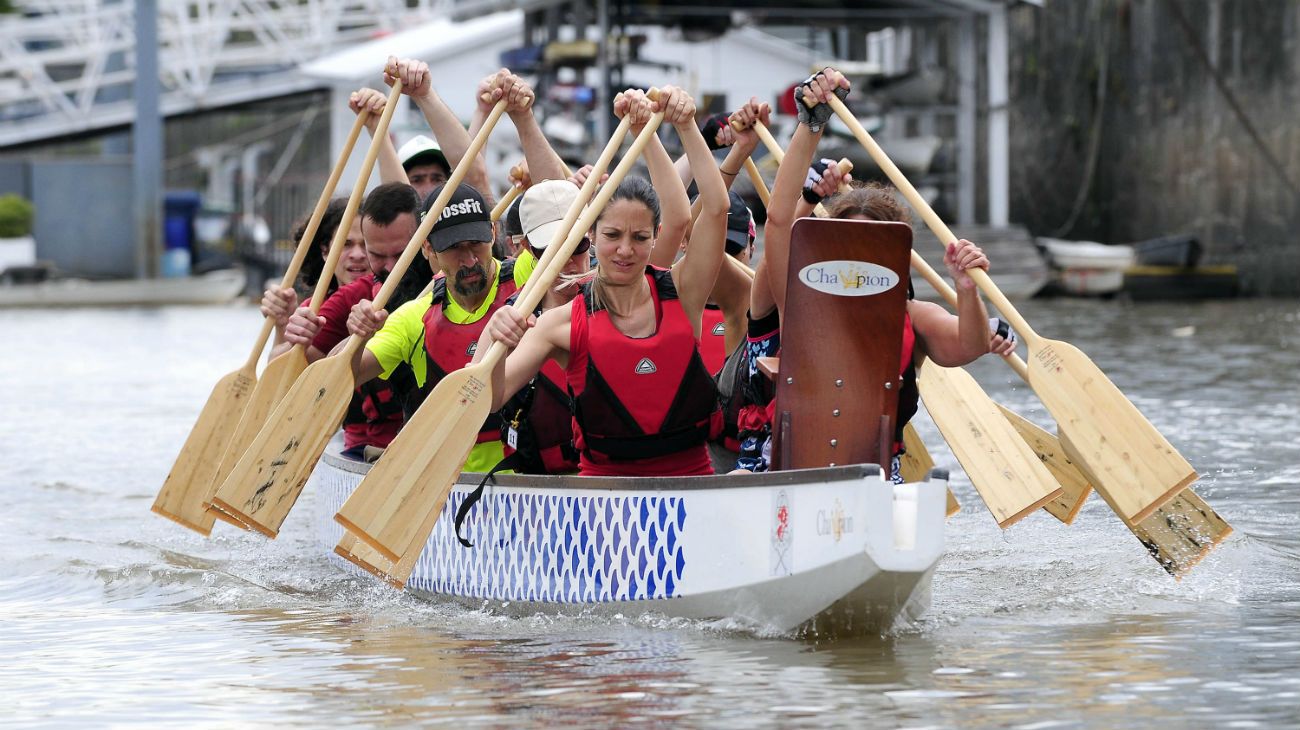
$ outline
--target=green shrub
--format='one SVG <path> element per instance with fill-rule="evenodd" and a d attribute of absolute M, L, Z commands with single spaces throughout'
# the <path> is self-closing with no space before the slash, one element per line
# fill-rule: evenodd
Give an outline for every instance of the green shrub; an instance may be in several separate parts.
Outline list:
<path fill-rule="evenodd" d="M 0 238 L 14 238 L 26 236 L 31 233 L 34 217 L 34 207 L 28 200 L 16 194 L 0 195 Z"/>

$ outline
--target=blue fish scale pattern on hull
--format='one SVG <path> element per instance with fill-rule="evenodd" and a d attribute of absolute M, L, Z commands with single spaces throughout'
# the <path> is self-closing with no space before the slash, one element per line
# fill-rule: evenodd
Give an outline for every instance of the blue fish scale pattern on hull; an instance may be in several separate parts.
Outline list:
<path fill-rule="evenodd" d="M 670 598 L 676 596 L 687 561 L 681 538 L 686 516 L 685 501 L 680 497 L 641 496 L 570 496 L 534 493 L 487 493 L 468 515 L 462 531 L 475 547 L 464 548 L 455 540 L 453 517 L 467 493 L 454 489 L 409 582 L 412 587 L 434 593 L 499 600 L 568 603 L 608 602 Z"/>

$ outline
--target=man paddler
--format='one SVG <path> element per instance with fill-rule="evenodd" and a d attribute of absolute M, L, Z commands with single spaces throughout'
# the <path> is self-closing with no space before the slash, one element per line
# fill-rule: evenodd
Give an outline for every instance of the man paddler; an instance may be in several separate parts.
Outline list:
<path fill-rule="evenodd" d="M 454 192 L 423 244 L 424 252 L 442 273 L 431 292 L 389 312 L 375 310 L 369 298 L 354 306 L 348 320 L 349 332 L 369 340 L 357 355 L 352 366 L 358 383 L 365 383 L 377 377 L 389 380 L 402 366 L 408 367 L 417 390 L 404 405 L 409 415 L 446 374 L 468 365 L 476 351 L 478 339 L 489 318 L 525 283 L 522 277 L 516 278 L 513 262 L 496 260 L 492 255 L 495 228 L 488 205 L 477 189 L 462 183 Z M 477 443 L 466 462 L 465 471 L 488 471 L 504 457 L 499 417 L 494 414 L 481 427 Z M 425 214 L 443 188 L 438 187 L 423 204 Z"/>
<path fill-rule="evenodd" d="M 303 345 L 308 363 L 321 359 L 347 337 L 347 319 L 352 307 L 360 301 L 372 299 L 383 284 L 418 226 L 417 216 L 420 210 L 420 201 L 413 187 L 404 183 L 386 183 L 372 190 L 363 202 L 357 218 L 364 240 L 369 272 L 334 291 L 323 303 L 317 315 L 306 307 L 298 308 L 288 320 L 284 333 L 284 343 L 275 347 L 273 357 L 295 345 Z M 344 457 L 364 459 L 367 447 L 382 449 L 393 439 L 404 422 L 400 396 L 383 382 L 361 383 L 344 420 Z M 397 306 L 421 292 L 433 276 L 429 264 L 418 257 L 412 264 L 391 301 Z"/>

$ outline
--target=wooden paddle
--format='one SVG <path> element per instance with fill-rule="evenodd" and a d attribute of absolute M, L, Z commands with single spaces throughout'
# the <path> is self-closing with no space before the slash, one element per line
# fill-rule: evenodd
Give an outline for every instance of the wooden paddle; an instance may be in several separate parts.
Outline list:
<path fill-rule="evenodd" d="M 490 409 L 492 400 L 491 373 L 508 348 L 495 341 L 480 362 L 453 372 L 444 377 L 391 445 L 389 452 L 369 474 L 336 515 L 335 520 L 391 561 L 398 562 L 402 551 L 413 543 L 427 538 L 428 532 L 420 533 L 426 524 L 431 529 Z M 570 223 L 579 208 L 581 197 L 571 207 L 557 238 L 567 225 L 572 226 L 562 244 L 553 241 L 546 247 L 559 249 L 543 271 L 535 271 L 513 306 L 519 313 L 531 313 L 580 241 L 593 224 L 660 125 L 664 114 L 658 111 L 651 118 L 575 226 Z M 365 493 L 384 494 L 384 502 L 376 509 Z M 648 94 L 653 101 L 657 96 L 657 89 Z"/>
<path fill-rule="evenodd" d="M 279 377 L 269 363 L 259 382 L 255 368 L 274 327 L 274 321 L 267 316 L 248 358 L 242 367 L 222 378 L 213 390 L 152 506 L 152 511 L 206 536 L 210 534 L 214 521 L 206 506 L 216 482 L 216 474 L 228 445 L 228 434 L 240 424 L 249 404 L 255 402 L 262 383 Z M 330 200 L 370 112 L 362 111 L 357 117 L 282 279 L 281 287 L 289 287 L 294 283 Z"/>
<path fill-rule="evenodd" d="M 1192 489 L 1188 488 L 1138 524 L 1125 520 L 1126 524 L 1164 569 L 1179 579 L 1232 532 L 1232 528 Z M 1066 493 L 1043 508 L 1067 524 L 1072 523 L 1092 489 L 1089 479 L 1070 458 L 1068 443 L 999 404 L 1001 412 L 1038 455 L 1061 484 Z M 912 265 L 951 305 L 956 306 L 956 292 L 914 251 Z M 1010 368 L 1027 382 L 1029 376 L 1026 364 L 1016 354 L 1004 359 Z"/>
<path fill-rule="evenodd" d="M 927 480 L 935 464 L 924 443 L 910 422 L 904 426 L 903 436 L 904 452 L 899 458 L 900 472 L 905 482 L 918 482 Z M 946 517 L 950 517 L 960 511 L 960 504 L 950 489 L 947 489 L 947 496 Z"/>
<path fill-rule="evenodd" d="M 218 518 L 248 530 L 238 518 L 212 506 L 212 498 L 265 423 L 272 410 L 308 366 L 305 346 L 296 345 L 269 362 L 250 398 L 238 426 L 233 432 L 219 467 L 204 496 L 205 505 Z M 367 188 L 371 172 L 371 165 L 385 141 L 392 113 L 388 110 L 397 106 L 400 88 L 395 84 L 375 130 L 363 169 L 359 173 L 331 242 L 323 268 L 308 306 L 313 315 L 318 313 L 329 292 L 334 270 L 344 249 L 349 232 Z M 329 198 L 323 196 L 317 207 L 322 214 Z M 337 164 L 337 171 L 340 175 L 346 158 L 341 157 Z M 314 236 L 316 230 L 309 225 L 309 232 Z"/>
<path fill-rule="evenodd" d="M 500 219 L 524 190 L 520 187 L 512 185 L 508 191 L 491 211 L 491 220 L 496 221 Z"/>
<path fill-rule="evenodd" d="M 361 338 L 352 335 L 337 353 L 311 364 L 285 396 L 213 498 L 213 504 L 269 537 L 274 537 L 297 498 L 330 438 L 339 426 L 356 386 L 352 364 L 364 342 Z M 505 100 L 497 103 L 408 243 L 373 302 L 375 309 L 382 309 L 392 295 L 446 205 L 467 173 L 505 108 Z"/>
<path fill-rule="evenodd" d="M 1072 460 L 1087 468 L 1084 473 L 1103 478 L 1089 480 L 1126 521 L 1140 522 L 1198 478 L 1194 469 L 1086 355 L 1068 343 L 1047 339 L 1037 334 L 981 268 L 968 271 L 973 281 L 1010 322 L 1027 345 L 1031 366 L 1028 382 L 1077 449 Z M 937 236 L 945 244 L 957 239 L 838 97 L 830 97 L 830 106 Z"/>
<path fill-rule="evenodd" d="M 335 548 L 335 553 L 400 588 L 405 584 L 441 512 L 441 504 L 427 512 L 420 527 L 395 562 L 359 540 L 353 533 L 346 530 Z M 557 243 L 566 237 L 571 227 L 599 184 L 599 180 L 623 142 L 630 127 L 630 120 L 625 116 L 594 164 L 592 174 L 588 176 L 575 201 L 558 228 L 553 245 L 547 245 L 534 270 L 534 274 L 545 271 L 557 257 L 562 247 Z M 364 514 L 381 508 L 387 495 L 382 489 L 368 489 L 364 494 L 354 496 L 357 501 L 353 507 Z M 388 459 L 381 459 L 372 470 L 387 469 Z M 427 447 L 426 443 L 416 443 L 408 448 L 398 444 L 398 449 L 407 448 L 417 449 Z M 406 425 L 389 446 L 391 450 L 407 429 Z"/>
<path fill-rule="evenodd" d="M 1067 458 L 1056 437 L 1002 405 L 996 404 L 1001 413 L 1042 461 L 1062 487 L 1062 494 L 1044 506 L 1045 510 L 1064 523 L 1071 525 L 1092 489 L 1088 481 L 1071 461 Z M 911 266 L 953 307 L 957 307 L 957 293 L 917 252 L 912 251 Z M 1017 369 L 1015 363 L 1020 363 L 1017 372 L 1023 372 L 1024 363 L 1014 354 L 1005 360 L 1010 367 Z"/>
<path fill-rule="evenodd" d="M 917 386 L 934 422 L 1000 527 L 1005 529 L 1061 495 L 1062 491 L 1050 473 L 997 412 L 993 403 L 969 374 L 959 368 L 944 368 L 928 360 L 918 368 Z M 918 464 L 933 463 L 928 452 L 921 451 L 908 460 L 909 475 L 915 477 Z M 910 423 L 904 427 L 905 450 L 924 449 L 923 441 L 912 431 L 908 446 Z M 774 158 L 784 161 L 784 154 L 770 134 L 760 132 L 760 139 L 772 145 L 769 149 Z M 813 212 L 820 217 L 828 215 L 820 202 Z M 842 174 L 852 169 L 846 160 L 839 164 Z M 950 490 L 949 508 L 960 507 Z"/>

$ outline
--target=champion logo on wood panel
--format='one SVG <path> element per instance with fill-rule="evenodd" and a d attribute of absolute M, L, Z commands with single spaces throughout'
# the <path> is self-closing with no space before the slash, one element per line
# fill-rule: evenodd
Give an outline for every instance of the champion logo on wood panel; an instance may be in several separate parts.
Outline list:
<path fill-rule="evenodd" d="M 634 369 L 635 374 L 641 375 L 646 374 L 652 374 L 658 371 L 654 362 L 647 357 L 643 357 L 637 364 Z"/>
<path fill-rule="evenodd" d="M 817 262 L 801 268 L 798 277 L 799 281 L 810 288 L 823 293 L 839 296 L 869 296 L 883 293 L 890 290 L 900 282 L 900 276 L 888 268 L 868 262 L 840 260 Z"/>

